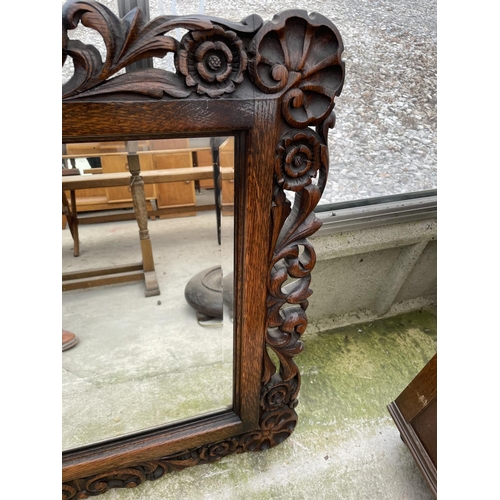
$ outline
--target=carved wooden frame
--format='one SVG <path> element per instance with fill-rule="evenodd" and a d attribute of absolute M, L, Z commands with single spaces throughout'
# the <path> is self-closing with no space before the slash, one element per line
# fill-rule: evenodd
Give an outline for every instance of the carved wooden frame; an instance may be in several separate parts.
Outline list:
<path fill-rule="evenodd" d="M 334 97 L 340 94 L 344 81 L 343 44 L 337 28 L 322 15 L 301 10 L 285 11 L 266 23 L 255 14 L 238 23 L 204 16 L 162 16 L 146 23 L 141 12 L 135 8 L 121 20 L 102 4 L 89 0 L 68 1 L 63 8 L 62 64 L 70 56 L 74 62 L 74 75 L 63 87 L 62 117 L 63 143 L 204 135 L 235 135 L 235 178 L 235 223 L 234 396 L 231 410 L 73 450 L 63 452 L 63 499 L 78 499 L 101 494 L 111 488 L 130 487 L 197 464 L 213 462 L 229 454 L 267 449 L 284 441 L 293 431 L 297 421 L 296 408 L 301 376 L 293 358 L 303 350 L 300 338 L 306 328 L 310 275 L 315 263 L 315 252 L 307 238 L 321 226 L 313 211 L 325 187 L 328 170 L 328 130 L 334 126 Z M 67 33 L 80 23 L 101 33 L 108 51 L 104 63 L 96 47 L 68 38 Z M 140 59 L 163 56 L 174 53 L 176 73 L 153 68 L 115 75 L 119 70 Z M 180 42 L 165 34 L 177 27 L 188 30 Z M 295 192 L 293 204 L 284 191 Z"/>

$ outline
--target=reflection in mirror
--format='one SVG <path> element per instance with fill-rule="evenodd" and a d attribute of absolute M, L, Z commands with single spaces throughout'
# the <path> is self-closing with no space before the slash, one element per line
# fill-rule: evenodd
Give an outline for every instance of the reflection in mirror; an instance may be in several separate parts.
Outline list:
<path fill-rule="evenodd" d="M 233 389 L 233 349 L 232 298 L 234 211 L 234 137 L 168 139 L 72 144 L 63 144 L 63 216 L 62 249 L 63 286 L 62 302 L 63 352 L 63 450 L 71 449 L 206 414 L 231 408 Z M 64 330 L 76 336 L 64 335 Z"/>

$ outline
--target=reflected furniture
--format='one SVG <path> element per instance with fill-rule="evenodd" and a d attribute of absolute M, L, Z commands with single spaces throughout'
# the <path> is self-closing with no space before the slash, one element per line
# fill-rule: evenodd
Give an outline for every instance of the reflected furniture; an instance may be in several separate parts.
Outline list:
<path fill-rule="evenodd" d="M 325 188 L 328 172 L 328 131 L 335 125 L 334 98 L 340 94 L 344 80 L 343 46 L 340 34 L 332 22 L 320 14 L 297 10 L 286 11 L 265 22 L 256 14 L 237 22 L 206 16 L 161 16 L 148 23 L 138 8 L 120 19 L 105 6 L 91 0 L 72 0 L 63 6 L 63 61 L 72 58 L 74 75 L 63 85 L 62 118 L 62 144 L 114 141 L 134 141 L 188 137 L 234 137 L 234 164 L 233 399 L 231 408 L 176 423 L 138 431 L 62 452 L 63 499 L 79 499 L 102 494 L 112 488 L 133 487 L 187 467 L 214 462 L 233 453 L 265 450 L 284 442 L 296 427 L 300 374 L 294 359 L 304 348 L 300 339 L 306 328 L 311 275 L 317 257 L 308 238 L 322 225 L 313 212 Z M 152 67 L 119 74 L 120 70 L 141 59 L 162 57 L 174 53 L 175 72 Z M 100 34 L 107 48 L 104 62 L 97 48 L 67 36 L 80 24 Z M 180 42 L 168 33 L 178 29 L 186 30 Z M 138 182 L 144 183 L 153 170 L 138 173 Z M 295 193 L 293 204 L 286 195 L 286 190 Z M 92 408 L 86 408 L 87 418 L 92 418 Z"/>
<path fill-rule="evenodd" d="M 79 244 L 78 221 L 78 217 L 76 209 L 76 197 L 75 190 L 69 190 L 69 194 L 71 202 L 68 199 L 67 192 L 63 187 L 62 194 L 62 203 L 63 225 L 63 230 L 67 221 L 74 243 L 74 250 L 73 252 L 75 257 L 79 256 Z M 69 175 L 80 175 L 79 169 L 74 168 L 63 168 L 62 171 L 63 178 Z"/>
<path fill-rule="evenodd" d="M 437 353 L 431 359 L 403 391 L 387 408 L 401 434 L 402 439 L 408 447 L 415 461 L 434 495 L 437 496 Z"/>
<path fill-rule="evenodd" d="M 168 139 L 170 140 L 137 141 L 140 171 L 149 172 L 154 170 L 203 168 L 195 173 L 200 177 L 179 178 L 178 181 L 170 180 L 173 184 L 168 185 L 148 182 L 144 189 L 149 213 L 153 211 L 155 207 L 159 209 L 165 208 L 170 210 L 161 211 L 159 217 L 194 215 L 198 209 L 186 210 L 185 207 L 194 207 L 196 203 L 194 185 L 201 179 L 212 179 L 206 175 L 207 168 L 211 172 L 212 163 L 210 146 L 200 147 L 191 147 L 187 139 Z M 124 141 L 106 142 L 64 145 L 69 153 L 62 156 L 64 160 L 82 158 L 99 158 L 103 167 L 86 169 L 84 173 L 93 175 L 119 173 L 129 173 L 125 140 Z M 96 179 L 95 187 L 80 187 L 76 200 L 78 213 L 112 210 L 133 207 L 131 187 L 127 185 L 112 185 L 108 183 L 98 186 L 99 179 Z M 85 223 L 94 223 L 100 221 L 123 220 L 134 218 L 132 214 L 108 214 L 97 217 L 85 217 Z"/>
<path fill-rule="evenodd" d="M 62 291 L 140 280 L 144 279 L 146 296 L 159 295 L 160 291 L 155 273 L 152 249 L 147 228 L 147 218 L 195 215 L 197 211 L 203 211 L 215 208 L 219 215 L 221 208 L 232 213 L 234 166 L 234 140 L 230 137 L 221 146 L 224 166 L 194 166 L 193 160 L 200 153 L 213 152 L 210 147 L 191 148 L 186 140 L 147 141 L 147 150 L 134 153 L 134 157 L 125 151 L 109 152 L 109 143 L 85 144 L 79 148 L 67 144 L 67 150 L 76 151 L 76 155 L 66 155 L 66 159 L 80 156 L 99 155 L 102 166 L 99 172 L 89 175 L 67 178 L 72 174 L 79 174 L 78 168 L 64 169 L 62 179 L 63 213 L 67 220 L 74 242 L 74 255 L 79 256 L 78 226 L 82 223 L 90 223 L 126 220 L 135 217 L 141 230 L 140 237 L 142 262 L 129 265 L 83 271 L 63 273 Z M 218 198 L 220 191 L 216 191 L 215 204 L 195 205 L 194 182 L 206 179 L 216 180 L 224 186 L 220 207 Z M 84 204 L 84 211 L 126 208 L 131 202 L 134 213 L 106 213 L 92 217 L 78 218 L 80 202 Z M 111 143 L 111 148 L 120 149 L 126 143 Z M 178 148 L 161 150 L 156 148 L 173 145 Z M 155 202 L 156 208 L 147 208 L 151 201 Z M 79 198 L 74 194 L 83 191 L 85 195 Z M 134 179 L 140 179 L 139 184 Z M 99 192 L 106 193 L 99 196 Z M 220 241 L 220 227 L 218 236 Z"/>
<path fill-rule="evenodd" d="M 147 209 L 144 182 L 141 176 L 139 159 L 136 150 L 135 144 L 132 140 L 131 150 L 126 155 L 126 164 L 130 174 L 126 174 L 126 184 L 130 186 L 134 211 L 138 226 L 142 261 L 138 263 L 115 266 L 111 267 L 63 273 L 63 291 L 75 289 L 141 280 L 144 280 L 146 297 L 159 295 L 160 291 L 155 270 L 152 245 L 147 224 Z M 75 191 L 80 188 L 91 187 L 93 183 L 98 189 L 112 184 L 116 175 L 110 174 L 104 179 L 105 174 L 89 175 L 89 181 L 86 181 L 85 176 L 63 176 L 63 207 L 66 200 L 65 194 L 66 190 L 70 192 L 72 202 L 70 210 L 66 213 L 71 214 L 69 222 L 73 238 L 75 240 L 75 230 L 78 226 L 78 221 Z M 64 181 L 69 179 L 73 179 L 72 183 Z M 78 238 L 75 246 L 79 247 Z"/>

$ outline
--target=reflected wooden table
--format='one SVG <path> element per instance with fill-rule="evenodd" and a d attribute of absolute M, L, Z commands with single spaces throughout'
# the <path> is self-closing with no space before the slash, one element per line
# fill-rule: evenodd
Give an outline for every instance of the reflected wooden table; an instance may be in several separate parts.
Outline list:
<path fill-rule="evenodd" d="M 67 170 L 62 178 L 63 204 L 63 211 L 66 215 L 70 231 L 75 242 L 74 255 L 79 256 L 78 226 L 82 222 L 89 223 L 136 219 L 139 229 L 142 262 L 123 266 L 116 266 L 69 273 L 63 273 L 63 291 L 140 280 L 144 279 L 146 296 L 160 295 L 160 291 L 156 275 L 151 241 L 148 228 L 148 216 L 172 216 L 195 211 L 214 210 L 215 204 L 190 207 L 167 207 L 148 211 L 145 189 L 145 185 L 211 180 L 214 175 L 214 166 L 204 166 L 141 171 L 139 155 L 152 152 L 137 152 L 135 153 L 121 153 L 126 156 L 128 171 L 112 173 L 97 173 L 93 175 L 68 175 Z M 112 214 L 90 217 L 83 219 L 78 218 L 77 201 L 74 191 L 87 189 L 118 187 L 128 186 L 131 192 L 134 214 Z M 233 182 L 234 177 L 234 167 L 221 167 L 220 172 L 221 180 Z M 67 200 L 66 192 L 70 192 L 71 204 Z"/>
<path fill-rule="evenodd" d="M 145 293 L 146 297 L 159 295 L 160 291 L 155 269 L 152 246 L 147 223 L 148 218 L 144 182 L 141 175 L 139 159 L 137 153 L 127 153 L 127 164 L 129 173 L 103 174 L 84 176 L 63 175 L 62 180 L 63 202 L 63 209 L 66 213 L 69 226 L 74 242 L 74 255 L 79 256 L 78 226 L 79 222 L 75 191 L 81 189 L 104 187 L 112 185 L 120 186 L 129 185 L 131 190 L 134 213 L 139 229 L 139 234 L 142 262 L 121 266 L 115 266 L 104 268 L 97 268 L 89 270 L 63 273 L 62 279 L 63 283 L 62 287 L 63 291 L 134 281 L 144 280 L 145 286 Z M 65 191 L 71 192 L 71 205 L 69 206 Z"/>

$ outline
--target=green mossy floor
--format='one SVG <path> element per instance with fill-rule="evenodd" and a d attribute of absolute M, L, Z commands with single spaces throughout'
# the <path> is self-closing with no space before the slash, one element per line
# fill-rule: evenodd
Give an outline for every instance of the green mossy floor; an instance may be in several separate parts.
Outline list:
<path fill-rule="evenodd" d="M 437 351 L 436 316 L 428 312 L 418 311 L 409 314 L 321 333 L 303 335 L 305 350 L 296 359 L 302 373 L 302 385 L 297 409 L 299 420 L 296 430 L 289 439 L 277 447 L 267 451 L 226 457 L 217 463 L 194 467 L 129 490 L 111 490 L 101 499 L 156 500 L 202 499 L 289 500 L 309 499 L 348 500 L 429 500 L 434 498 L 403 442 L 386 408 L 399 394 Z"/>

